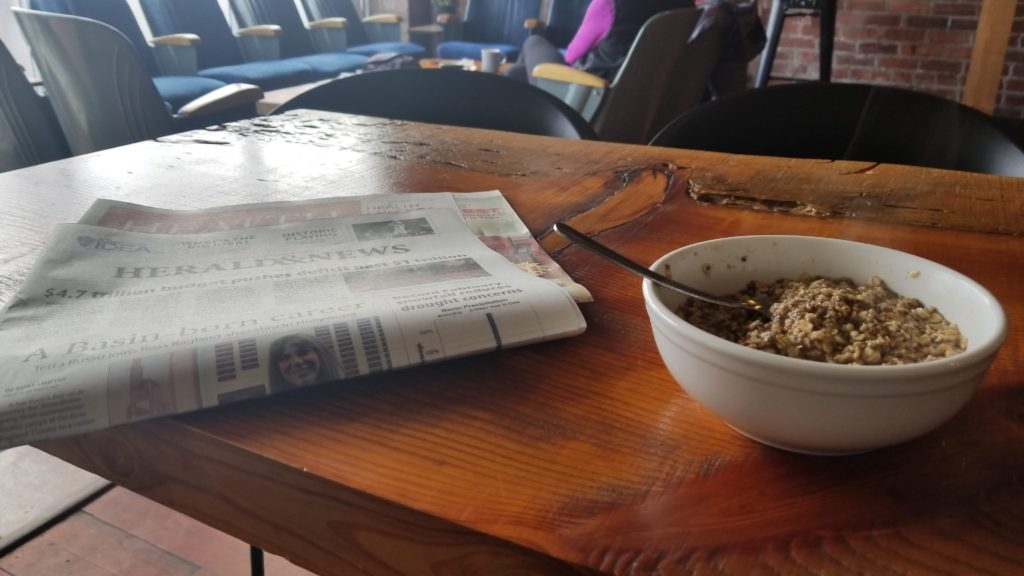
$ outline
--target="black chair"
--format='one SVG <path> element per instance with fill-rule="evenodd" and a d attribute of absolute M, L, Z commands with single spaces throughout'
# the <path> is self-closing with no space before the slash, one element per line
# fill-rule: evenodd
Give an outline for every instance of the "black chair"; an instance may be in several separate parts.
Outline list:
<path fill-rule="evenodd" d="M 67 157 L 69 150 L 53 111 L 48 102 L 35 91 L 4 44 L 0 41 L 0 172 L 16 169 Z"/>
<path fill-rule="evenodd" d="M 1024 177 L 1024 151 L 997 124 L 992 117 L 959 103 L 933 95 L 892 87 L 837 83 L 794 83 L 749 90 L 702 104 L 673 121 L 651 140 L 650 145 L 687 148 L 744 154 L 880 162 Z"/>
<path fill-rule="evenodd" d="M 765 87 L 769 80 L 783 26 L 784 19 L 789 16 L 801 14 L 810 15 L 817 14 L 819 18 L 819 81 L 826 82 L 831 81 L 831 72 L 837 9 L 837 0 L 773 0 L 769 18 L 766 47 L 759 63 L 755 80 L 755 87 L 760 88 Z"/>
<path fill-rule="evenodd" d="M 591 122 L 601 139 L 607 141 L 643 144 L 677 116 L 701 102 L 707 93 L 709 80 L 722 58 L 728 33 L 733 24 L 732 14 L 723 3 L 712 3 L 700 8 L 692 7 L 661 12 L 649 18 L 640 30 L 621 65 L 610 82 L 598 76 L 556 63 L 540 64 L 533 69 L 534 85 L 561 98 Z"/>
<path fill-rule="evenodd" d="M 316 87 L 286 102 L 275 110 L 274 114 L 301 108 L 333 111 L 414 121 L 579 139 L 596 139 L 597 135 L 588 123 L 575 111 L 556 97 L 526 83 L 493 74 L 447 69 L 414 69 L 410 68 L 363 73 L 331 81 Z"/>

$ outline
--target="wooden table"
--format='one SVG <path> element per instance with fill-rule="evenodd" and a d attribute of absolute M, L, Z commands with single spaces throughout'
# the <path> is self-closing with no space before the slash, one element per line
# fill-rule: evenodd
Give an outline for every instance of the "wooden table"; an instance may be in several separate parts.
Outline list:
<path fill-rule="evenodd" d="M 819 573 L 1019 574 L 1024 562 L 1024 303 L 1024 179 L 865 163 L 778 159 L 548 138 L 321 113 L 257 119 L 223 131 L 169 137 L 0 175 L 4 196 L 0 296 L 10 299 L 55 222 L 75 221 L 97 196 L 174 208 L 383 192 L 501 190 L 557 260 L 594 293 L 595 301 L 582 306 L 590 327 L 582 336 L 158 420 L 38 444 L 40 448 L 321 574 L 544 574 Z M 938 261 L 976 278 L 1001 300 L 1010 319 L 1010 334 L 984 383 L 963 411 L 937 431 L 909 443 L 854 457 L 807 457 L 768 448 L 739 436 L 683 393 L 659 361 L 642 304 L 639 279 L 547 233 L 561 217 L 643 262 L 681 245 L 727 235 L 774 233 L 822 235 L 886 245 Z"/>
<path fill-rule="evenodd" d="M 426 69 L 453 68 L 461 68 L 465 71 L 481 72 L 481 60 L 462 59 L 424 58 L 419 60 L 420 67 Z M 502 62 L 499 67 L 496 73 L 503 74 L 514 64 L 510 62 Z"/>

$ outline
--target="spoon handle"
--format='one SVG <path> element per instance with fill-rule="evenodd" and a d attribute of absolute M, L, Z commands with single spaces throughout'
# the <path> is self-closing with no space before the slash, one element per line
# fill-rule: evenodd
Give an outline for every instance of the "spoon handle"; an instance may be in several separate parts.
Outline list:
<path fill-rule="evenodd" d="M 554 223 L 553 229 L 577 244 L 606 258 L 639 276 L 648 278 L 654 282 L 668 288 L 682 293 L 697 299 L 720 305 L 738 308 L 751 308 L 749 304 L 741 301 L 722 298 L 679 283 L 661 274 L 643 266 L 594 240 L 563 222 Z"/>

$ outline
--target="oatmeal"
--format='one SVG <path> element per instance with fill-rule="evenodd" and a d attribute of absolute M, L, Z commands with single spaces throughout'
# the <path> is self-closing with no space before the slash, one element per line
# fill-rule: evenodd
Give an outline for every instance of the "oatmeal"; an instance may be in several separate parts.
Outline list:
<path fill-rule="evenodd" d="M 881 279 L 874 277 L 863 287 L 845 279 L 810 278 L 797 280 L 780 280 L 770 284 L 752 282 L 738 297 L 765 295 L 773 302 L 770 320 L 750 310 L 728 308 L 690 299 L 680 307 L 679 314 L 685 320 L 710 333 L 752 348 L 792 357 L 832 363 L 872 365 L 913 363 L 956 355 L 966 350 L 966 338 L 933 307 L 924 305 L 918 299 L 903 297 L 890 290 Z"/>

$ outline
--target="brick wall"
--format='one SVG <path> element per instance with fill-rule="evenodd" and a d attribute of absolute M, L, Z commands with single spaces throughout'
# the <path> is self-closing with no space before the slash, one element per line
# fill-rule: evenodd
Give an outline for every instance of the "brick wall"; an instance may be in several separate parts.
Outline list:
<path fill-rule="evenodd" d="M 834 81 L 861 82 L 910 88 L 958 100 L 962 97 L 981 0 L 839 0 L 832 77 Z M 772 73 L 772 77 L 816 79 L 818 75 L 818 18 L 805 16 L 791 16 L 786 19 Z M 1024 0 L 1020 0 L 1018 5 L 1007 53 L 995 116 L 1024 119 Z M 760 0 L 764 21 L 767 26 L 771 0 Z"/>

